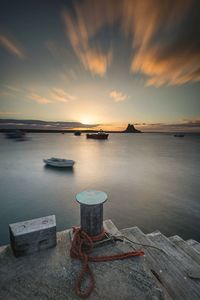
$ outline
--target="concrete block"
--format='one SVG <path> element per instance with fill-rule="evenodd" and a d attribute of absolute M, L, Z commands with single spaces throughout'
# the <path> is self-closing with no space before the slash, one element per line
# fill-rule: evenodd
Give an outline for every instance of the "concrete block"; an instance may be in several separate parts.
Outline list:
<path fill-rule="evenodd" d="M 10 224 L 9 227 L 10 238 L 11 246 L 15 255 L 16 256 L 20 256 L 34 253 L 44 249 L 47 249 L 56 246 L 56 220 L 55 215 L 50 215 L 52 216 L 48 216 L 21 222 Z"/>

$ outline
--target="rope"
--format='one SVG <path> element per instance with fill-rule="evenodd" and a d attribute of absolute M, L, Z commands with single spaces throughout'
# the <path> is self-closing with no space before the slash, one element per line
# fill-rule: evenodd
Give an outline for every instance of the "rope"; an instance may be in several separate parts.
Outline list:
<path fill-rule="evenodd" d="M 90 236 L 85 232 L 79 228 L 73 228 L 74 235 L 70 251 L 70 257 L 78 259 L 82 262 L 82 269 L 76 281 L 75 290 L 76 288 L 76 293 L 79 297 L 83 298 L 87 298 L 92 292 L 95 286 L 95 282 L 94 275 L 89 265 L 89 262 L 102 262 L 125 259 L 136 256 L 143 256 L 145 252 L 141 251 L 135 251 L 113 255 L 105 256 L 90 256 L 89 254 L 92 250 L 94 246 L 94 242 L 102 240 L 106 234 L 104 230 L 97 236 Z M 86 274 L 89 276 L 89 282 L 88 286 L 85 290 L 81 290 L 81 284 Z"/>
<path fill-rule="evenodd" d="M 153 245 L 145 244 L 137 242 L 134 241 L 130 239 L 124 235 L 119 235 L 118 234 L 117 239 L 119 239 L 119 241 L 121 236 L 123 239 L 121 239 L 122 242 L 124 238 L 126 240 L 129 242 L 129 243 L 139 245 L 143 247 L 148 247 L 153 248 L 162 252 L 166 254 L 166 252 L 162 249 L 158 247 Z"/>

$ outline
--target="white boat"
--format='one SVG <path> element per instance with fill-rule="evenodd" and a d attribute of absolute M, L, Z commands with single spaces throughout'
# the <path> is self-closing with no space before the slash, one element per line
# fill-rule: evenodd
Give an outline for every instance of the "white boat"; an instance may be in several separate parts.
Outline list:
<path fill-rule="evenodd" d="M 59 158 L 51 157 L 53 158 L 45 159 L 43 160 L 45 164 L 53 167 L 61 167 L 59 168 L 73 167 L 73 166 L 75 162 L 76 161 L 70 160 Z"/>

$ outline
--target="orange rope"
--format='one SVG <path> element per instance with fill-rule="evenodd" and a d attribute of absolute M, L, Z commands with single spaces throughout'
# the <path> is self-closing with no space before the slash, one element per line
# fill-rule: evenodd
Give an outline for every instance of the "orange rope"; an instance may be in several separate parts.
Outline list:
<path fill-rule="evenodd" d="M 73 228 L 74 235 L 70 251 L 70 257 L 78 259 L 82 261 L 82 269 L 77 279 L 76 284 L 76 293 L 79 297 L 83 298 L 87 298 L 92 292 L 95 286 L 95 282 L 94 275 L 89 265 L 89 261 L 94 262 L 103 262 L 115 260 L 120 260 L 136 256 L 143 256 L 145 252 L 141 251 L 133 251 L 114 255 L 106 256 L 90 256 L 86 253 L 90 253 L 94 246 L 94 241 L 102 240 L 105 235 L 104 229 L 99 235 L 95 236 L 90 236 L 79 228 Z M 83 291 L 81 289 L 81 284 L 86 274 L 88 274 L 90 279 L 88 287 Z M 86 251 L 83 247 L 88 249 Z"/>

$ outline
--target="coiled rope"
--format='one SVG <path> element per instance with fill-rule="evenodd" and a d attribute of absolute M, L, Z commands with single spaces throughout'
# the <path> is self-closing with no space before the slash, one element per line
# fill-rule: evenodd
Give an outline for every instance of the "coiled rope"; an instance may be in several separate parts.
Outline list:
<path fill-rule="evenodd" d="M 87 298 L 91 294 L 93 290 L 95 285 L 95 281 L 94 274 L 89 266 L 89 262 L 104 262 L 116 260 L 120 260 L 136 256 L 143 256 L 145 252 L 141 251 L 134 251 L 112 255 L 106 256 L 93 256 L 89 255 L 94 246 L 94 242 L 100 241 L 104 238 L 106 234 L 104 230 L 97 236 L 90 236 L 85 232 L 79 228 L 73 227 L 73 234 L 74 234 L 72 243 L 70 251 L 70 257 L 78 259 L 82 262 L 82 269 L 76 281 L 75 287 L 77 295 L 82 298 Z M 89 284 L 85 290 L 81 289 L 82 282 L 84 279 L 85 275 L 89 275 Z"/>

